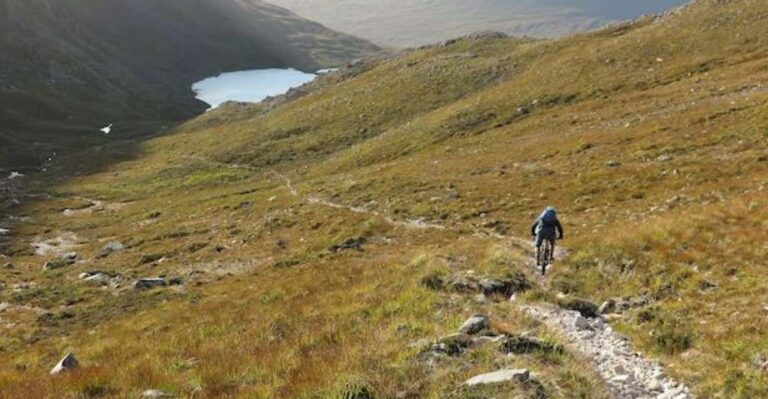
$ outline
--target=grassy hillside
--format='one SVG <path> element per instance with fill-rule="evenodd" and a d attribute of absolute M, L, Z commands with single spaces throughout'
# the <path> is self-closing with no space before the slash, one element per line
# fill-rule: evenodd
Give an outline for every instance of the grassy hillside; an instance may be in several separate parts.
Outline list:
<path fill-rule="evenodd" d="M 683 4 L 685 0 L 647 0 L 642 2 L 630 0 L 477 0 L 470 2 L 458 0 L 392 0 L 384 2 L 369 0 L 273 0 L 274 4 L 284 7 L 312 20 L 320 22 L 334 29 L 356 35 L 386 46 L 401 47 L 418 46 L 437 42 L 478 31 L 500 31 L 516 36 L 546 37 L 551 38 L 594 29 L 616 21 L 631 19 L 650 13 L 657 13 L 669 8 Z"/>
<path fill-rule="evenodd" d="M 0 118 L 0 166 L 16 166 L 30 164 L 49 157 L 53 151 L 70 151 L 80 145 L 110 142 L 99 134 L 98 128 L 115 123 L 114 135 L 123 138 L 141 136 L 177 121 L 187 119 L 205 110 L 205 105 L 195 99 L 190 87 L 193 82 L 224 71 L 264 67 L 291 67 L 308 71 L 339 65 L 377 51 L 375 46 L 362 40 L 338 33 L 260 0 L 237 1 L 181 0 L 145 1 L 101 1 L 1 0 L 0 5 L 0 54 L 3 60 L 0 70 L 0 102 L 4 105 Z"/>
<path fill-rule="evenodd" d="M 424 345 L 456 330 L 467 317 L 480 312 L 491 315 L 495 332 L 537 335 L 556 346 L 563 338 L 522 314 L 515 303 L 564 302 L 558 296 L 587 298 L 597 303 L 611 298 L 630 297 L 634 306 L 610 321 L 643 353 L 661 360 L 671 374 L 692 387 L 701 398 L 752 398 L 768 396 L 766 294 L 764 256 L 768 118 L 768 5 L 760 1 L 701 1 L 673 14 L 552 41 L 470 38 L 359 65 L 327 76 L 304 96 L 275 104 L 224 107 L 190 121 L 167 136 L 146 142 L 135 159 L 109 166 L 103 172 L 43 182 L 33 190 L 49 196 L 28 198 L 12 212 L 30 219 L 16 220 L 3 252 L 14 267 L 2 270 L 2 337 L 0 341 L 0 397 L 131 396 L 151 388 L 194 397 L 335 397 L 368 391 L 375 397 L 608 397 L 605 387 L 580 355 L 568 348 L 507 357 L 491 346 L 474 348 L 461 357 L 425 358 Z M 568 253 L 541 282 L 529 268 L 528 224 L 549 203 L 559 207 L 565 226 Z M 483 303 L 470 294 L 437 283 L 471 276 L 510 279 L 518 289 L 514 304 L 502 296 Z M 540 384 L 509 384 L 476 391 L 460 387 L 467 377 L 504 367 L 529 368 Z M 83 364 L 79 371 L 56 377 L 46 373 L 66 351 L 75 351 Z M 131 289 L 134 279 L 155 276 L 181 280 L 178 285 L 145 291 Z M 43 262 L 75 250 L 81 261 L 42 273 Z M 107 286 L 95 287 L 78 278 L 80 273 L 99 270 L 111 277 Z M 89 169 L 103 161 L 94 157 L 67 167 Z M 109 241 L 120 242 L 124 249 L 104 253 Z"/>

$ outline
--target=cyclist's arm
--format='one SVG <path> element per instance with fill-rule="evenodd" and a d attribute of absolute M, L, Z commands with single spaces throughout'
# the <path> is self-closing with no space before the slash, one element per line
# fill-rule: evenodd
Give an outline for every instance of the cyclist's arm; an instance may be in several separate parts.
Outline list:
<path fill-rule="evenodd" d="M 537 218 L 531 226 L 531 235 L 536 235 L 536 228 L 537 228 L 539 223 L 539 219 Z"/>
<path fill-rule="evenodd" d="M 564 233 L 563 228 L 559 220 L 558 219 L 556 226 L 559 238 L 560 239 L 562 240 L 564 237 Z"/>

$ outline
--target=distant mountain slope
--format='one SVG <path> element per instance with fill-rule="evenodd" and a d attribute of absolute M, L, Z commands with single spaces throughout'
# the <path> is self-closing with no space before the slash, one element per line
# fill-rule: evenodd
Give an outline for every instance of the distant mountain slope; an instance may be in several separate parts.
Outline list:
<path fill-rule="evenodd" d="M 495 30 L 517 35 L 525 35 L 537 37 L 552 37 L 592 29 L 613 21 L 633 18 L 646 13 L 658 12 L 667 8 L 685 3 L 685 0 L 656 0 L 646 1 L 624 0 L 546 0 L 542 1 L 528 0 L 396 0 L 388 1 L 358 0 L 274 0 L 273 2 L 335 29 L 362 37 L 380 44 L 392 46 L 414 46 L 438 41 L 481 30 Z"/>
<path fill-rule="evenodd" d="M 258 67 L 291 67 L 308 70 L 336 65 L 378 50 L 374 46 L 362 40 L 334 32 L 320 25 L 303 19 L 281 8 L 256 0 L 161 0 L 103 1 L 81 0 L 0 0 L 0 149 L 0 166 L 26 161 L 26 153 L 18 153 L 37 143 L 38 153 L 49 151 L 49 144 L 77 144 L 85 137 L 98 137 L 98 128 L 114 122 L 120 135 L 146 133 L 167 122 L 187 118 L 203 110 L 205 106 L 193 98 L 189 85 L 196 80 L 222 71 Z"/>

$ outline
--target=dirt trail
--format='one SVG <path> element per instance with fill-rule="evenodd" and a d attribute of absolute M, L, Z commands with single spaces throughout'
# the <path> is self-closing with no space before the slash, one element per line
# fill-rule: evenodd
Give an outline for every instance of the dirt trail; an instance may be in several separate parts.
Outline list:
<path fill-rule="evenodd" d="M 429 229 L 446 230 L 451 228 L 440 224 L 430 223 L 422 219 L 410 220 L 396 220 L 377 211 L 348 205 L 335 202 L 312 195 L 308 195 L 303 198 L 307 203 L 324 206 L 336 209 L 340 209 L 355 213 L 366 214 L 373 216 L 381 217 L 387 221 L 390 225 L 408 228 L 421 229 Z M 273 171 L 271 173 L 285 182 L 285 186 L 292 196 L 297 197 L 301 197 L 298 191 L 293 185 L 291 180 L 286 176 L 277 172 Z"/>

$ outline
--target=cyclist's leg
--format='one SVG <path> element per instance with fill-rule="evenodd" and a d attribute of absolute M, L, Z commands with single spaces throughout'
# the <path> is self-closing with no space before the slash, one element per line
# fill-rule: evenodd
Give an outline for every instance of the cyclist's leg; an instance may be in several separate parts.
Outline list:
<path fill-rule="evenodd" d="M 554 255 L 555 251 L 556 241 L 555 239 L 551 239 L 550 241 L 551 245 L 550 257 L 549 262 L 554 261 Z"/>
<path fill-rule="evenodd" d="M 542 261 L 542 251 L 543 237 L 541 234 L 537 234 L 535 239 L 535 243 L 534 244 L 536 248 L 536 262 L 537 266 L 541 265 Z"/>

